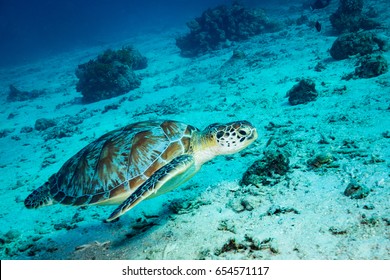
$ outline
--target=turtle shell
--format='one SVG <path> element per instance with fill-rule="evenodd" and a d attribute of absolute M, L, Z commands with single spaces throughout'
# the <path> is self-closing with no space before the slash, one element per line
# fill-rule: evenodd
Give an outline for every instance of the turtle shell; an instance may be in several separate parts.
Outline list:
<path fill-rule="evenodd" d="M 190 143 L 193 132 L 199 130 L 189 125 L 174 121 L 148 121 L 128 125 L 122 128 L 107 133 L 85 147 L 67 161 L 56 174 L 50 177 L 48 182 L 51 195 L 56 202 L 69 205 L 108 204 L 117 204 L 123 201 L 151 176 L 155 172 L 175 158 L 179 156 L 190 152 Z"/>

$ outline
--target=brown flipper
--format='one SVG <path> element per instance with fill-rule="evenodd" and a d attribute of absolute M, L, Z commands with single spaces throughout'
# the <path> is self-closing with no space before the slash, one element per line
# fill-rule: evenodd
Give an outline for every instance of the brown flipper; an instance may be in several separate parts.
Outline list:
<path fill-rule="evenodd" d="M 46 183 L 37 189 L 32 192 L 25 200 L 24 203 L 26 208 L 30 209 L 34 209 L 53 204 L 53 200 L 51 194 L 50 196 L 49 182 L 46 182 Z"/>
<path fill-rule="evenodd" d="M 183 155 L 178 157 L 167 164 L 157 171 L 146 181 L 142 185 L 138 187 L 136 191 L 129 196 L 119 207 L 115 209 L 113 213 L 108 217 L 107 222 L 113 221 L 123 214 L 131 209 L 143 200 L 149 196 L 155 193 L 168 181 L 172 178 L 184 172 L 192 165 L 194 161 L 192 156 L 188 155 Z"/>

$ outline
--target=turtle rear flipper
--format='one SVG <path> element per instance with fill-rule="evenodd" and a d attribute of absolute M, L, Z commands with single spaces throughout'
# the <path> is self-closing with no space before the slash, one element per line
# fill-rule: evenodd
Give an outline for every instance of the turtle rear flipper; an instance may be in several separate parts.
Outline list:
<path fill-rule="evenodd" d="M 159 195 L 164 193 L 174 188 L 178 185 L 188 180 L 193 174 L 193 172 L 188 172 L 194 164 L 194 160 L 193 156 L 189 155 L 182 155 L 175 159 L 170 162 L 157 171 L 146 181 L 133 193 L 118 207 L 114 211 L 108 218 L 106 221 L 109 222 L 114 220 L 128 211 L 140 202 L 145 199 Z M 169 181 L 168 185 L 164 187 L 164 185 Z M 165 190 L 160 190 L 163 186 Z M 173 181 L 169 182 L 172 179 Z"/>
<path fill-rule="evenodd" d="M 30 209 L 34 209 L 53 204 L 53 200 L 51 194 L 50 196 L 50 191 L 49 182 L 46 182 L 46 183 L 37 189 L 32 192 L 25 200 L 24 203 L 26 208 Z"/>

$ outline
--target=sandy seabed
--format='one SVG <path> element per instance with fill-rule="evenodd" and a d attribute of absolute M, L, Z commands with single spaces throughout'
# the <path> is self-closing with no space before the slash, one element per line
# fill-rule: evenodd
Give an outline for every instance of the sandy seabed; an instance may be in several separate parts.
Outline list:
<path fill-rule="evenodd" d="M 138 36 L 125 42 L 68 53 L 32 64 L 0 70 L 1 107 L 0 112 L 2 136 L 0 140 L 1 151 L 0 168 L 0 225 L 1 259 L 293 259 L 390 259 L 390 168 L 390 72 L 375 78 L 343 80 L 343 76 L 354 71 L 357 57 L 335 62 L 328 52 L 337 35 L 332 35 L 327 11 L 307 12 L 309 19 L 323 22 L 323 29 L 319 34 L 311 25 L 294 25 L 279 32 L 264 34 L 193 59 L 181 57 L 175 43 L 176 30 Z M 116 207 L 68 207 L 57 205 L 32 211 L 24 207 L 23 200 L 33 190 L 41 185 L 73 154 L 100 135 L 127 124 L 152 119 L 172 119 L 188 123 L 202 129 L 211 123 L 245 119 L 255 125 L 259 134 L 257 142 L 239 154 L 217 158 L 205 165 L 191 181 L 174 191 L 154 199 L 145 201 L 114 223 L 102 223 Z M 137 72 L 142 78 L 141 87 L 122 96 L 90 104 L 82 104 L 75 88 L 77 79 L 74 73 L 77 65 L 95 57 L 108 47 L 116 48 L 131 43 L 148 58 L 148 68 Z M 239 182 L 250 165 L 263 156 L 263 152 L 271 147 L 282 150 L 289 155 L 290 171 L 273 186 L 240 186 Z M 291 107 L 285 94 L 302 78 L 312 78 L 319 94 L 317 101 Z M 33 100 L 7 103 L 8 87 L 11 83 L 25 90 L 44 89 L 45 94 Z M 51 137 L 44 132 L 27 130 L 40 118 L 55 119 L 59 125 L 64 125 L 64 137 Z M 362 199 L 352 199 L 343 193 L 352 179 L 369 188 L 369 195 Z M 319 154 L 330 155 L 331 162 L 313 167 L 308 162 Z M 230 60 L 235 49 L 245 52 L 246 57 L 240 60 Z M 377 32 L 389 39 L 389 17 L 382 22 L 388 27 Z M 69 128 L 69 118 L 80 120 Z M 390 62 L 390 55 L 388 51 L 382 54 Z M 385 15 L 390 12 L 382 0 Z M 282 19 L 288 11 L 278 11 Z M 292 18 L 301 16 L 289 13 Z"/>

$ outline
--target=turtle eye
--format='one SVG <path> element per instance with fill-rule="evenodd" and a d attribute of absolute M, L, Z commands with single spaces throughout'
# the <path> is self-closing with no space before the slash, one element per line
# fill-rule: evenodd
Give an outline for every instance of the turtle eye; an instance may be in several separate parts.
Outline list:
<path fill-rule="evenodd" d="M 247 134 L 248 133 L 244 130 L 239 130 L 239 134 L 242 134 L 240 135 L 246 136 Z"/>

